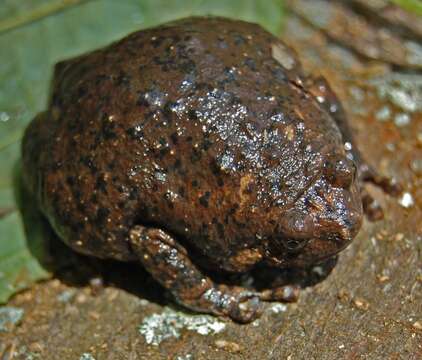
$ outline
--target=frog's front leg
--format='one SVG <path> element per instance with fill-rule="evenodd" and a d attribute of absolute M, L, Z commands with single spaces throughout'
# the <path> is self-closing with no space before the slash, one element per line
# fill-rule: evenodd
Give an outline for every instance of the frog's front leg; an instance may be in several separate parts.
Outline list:
<path fill-rule="evenodd" d="M 320 77 L 315 79 L 309 78 L 307 81 L 307 88 L 320 104 L 334 119 L 342 134 L 345 145 L 345 150 L 349 157 L 353 159 L 357 165 L 359 180 L 362 182 L 369 182 L 379 187 L 385 192 L 393 196 L 399 195 L 402 191 L 401 187 L 394 178 L 391 178 L 380 175 L 376 169 L 375 169 L 365 161 L 356 144 L 343 107 L 341 103 L 324 78 Z M 369 216 L 371 220 L 377 220 L 383 216 L 382 210 L 379 205 L 368 192 L 362 189 L 362 196 L 365 213 Z"/>
<path fill-rule="evenodd" d="M 146 269 L 161 285 L 168 289 L 180 304 L 194 310 L 226 316 L 238 322 L 250 322 L 259 316 L 262 308 L 258 293 L 247 290 L 241 287 L 218 285 L 200 271 L 191 261 L 185 248 L 176 242 L 172 237 L 161 229 L 136 226 L 130 232 L 130 242 L 132 249 Z"/>

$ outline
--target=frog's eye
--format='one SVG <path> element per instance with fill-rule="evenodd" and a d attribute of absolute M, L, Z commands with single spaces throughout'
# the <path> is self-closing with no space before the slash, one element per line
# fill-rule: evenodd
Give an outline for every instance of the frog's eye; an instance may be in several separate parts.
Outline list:
<path fill-rule="evenodd" d="M 345 188 L 345 189 L 349 188 L 355 179 L 357 171 L 355 163 L 351 160 L 345 157 L 333 157 L 326 161 L 324 168 L 324 173 L 328 181 L 333 185 L 337 187 Z"/>
<path fill-rule="evenodd" d="M 297 252 L 299 251 L 308 243 L 309 239 L 303 239 L 287 238 L 289 239 L 282 240 L 282 243 L 285 248 L 288 252 Z"/>
<path fill-rule="evenodd" d="M 294 256 L 300 253 L 303 248 L 308 244 L 310 238 L 302 238 L 284 237 L 283 235 L 279 235 L 272 239 L 269 245 L 270 253 L 275 256 L 279 255 L 283 256 L 287 254 Z"/>

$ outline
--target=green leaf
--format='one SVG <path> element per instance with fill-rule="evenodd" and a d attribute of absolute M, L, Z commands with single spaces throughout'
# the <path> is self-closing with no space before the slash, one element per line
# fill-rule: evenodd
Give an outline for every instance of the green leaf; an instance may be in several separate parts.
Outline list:
<path fill-rule="evenodd" d="M 42 237 L 38 236 L 34 236 L 34 232 L 42 236 L 39 222 L 31 223 L 33 228 L 31 230 L 32 234 L 31 238 L 34 242 L 30 247 L 27 242 L 21 217 L 19 213 L 15 211 L 3 218 L 0 222 L 1 243 L 0 256 L 0 303 L 5 303 L 12 294 L 27 287 L 35 281 L 46 278 L 49 274 L 40 264 L 36 256 L 31 252 L 30 248 L 34 246 L 40 249 L 40 243 L 44 241 Z"/>
<path fill-rule="evenodd" d="M 400 6 L 406 10 L 420 16 L 422 16 L 422 1 L 420 0 L 390 0 L 394 3 Z"/>
<path fill-rule="evenodd" d="M 48 97 L 53 65 L 60 60 L 80 54 L 119 39 L 131 32 L 171 20 L 192 15 L 214 15 L 225 16 L 259 23 L 271 32 L 278 33 L 281 26 L 282 10 L 280 0 L 216 0 L 212 1 L 200 0 L 126 0 L 122 1 L 108 0 L 3 0 L 0 4 L 0 268 L 0 303 L 6 301 L 12 294 L 49 275 L 44 266 L 47 256 L 44 223 L 33 201 L 23 193 L 19 183 L 13 178 L 20 155 L 20 141 L 25 127 L 34 116 L 45 108 Z M 14 187 L 17 191 L 23 216 L 17 211 L 18 207 L 14 195 Z"/>

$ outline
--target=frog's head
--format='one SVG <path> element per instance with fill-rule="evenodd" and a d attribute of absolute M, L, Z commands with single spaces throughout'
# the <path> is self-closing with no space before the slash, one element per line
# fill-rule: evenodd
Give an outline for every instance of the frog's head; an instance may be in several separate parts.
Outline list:
<path fill-rule="evenodd" d="M 276 234 L 269 244 L 267 255 L 268 262 L 274 265 L 285 267 L 297 266 L 301 267 L 321 262 L 334 256 L 348 245 L 358 233 L 362 222 L 362 203 L 356 177 L 356 165 L 343 154 L 327 157 L 322 168 L 321 174 L 301 195 L 290 208 L 284 210 L 279 219 Z"/>

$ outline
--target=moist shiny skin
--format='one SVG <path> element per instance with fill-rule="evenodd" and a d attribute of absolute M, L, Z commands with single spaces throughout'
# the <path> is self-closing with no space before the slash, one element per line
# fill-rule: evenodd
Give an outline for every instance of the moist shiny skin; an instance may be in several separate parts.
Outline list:
<path fill-rule="evenodd" d="M 244 272 L 260 261 L 282 267 L 305 266 L 333 256 L 350 243 L 360 228 L 362 216 L 362 205 L 352 153 L 346 154 L 343 143 L 347 140 L 336 117 L 342 108 L 337 101 L 329 107 L 321 105 L 311 88 L 315 85 L 304 78 L 294 53 L 278 39 L 255 24 L 218 18 L 190 18 L 132 34 L 105 48 L 56 64 L 51 98 L 47 110 L 37 116 L 28 128 L 23 143 L 24 177 L 30 190 L 36 195 L 40 208 L 62 240 L 77 251 L 99 257 L 126 260 L 138 260 L 131 243 L 130 232 L 136 225 L 163 230 L 196 257 L 196 264 L 218 270 Z"/>

